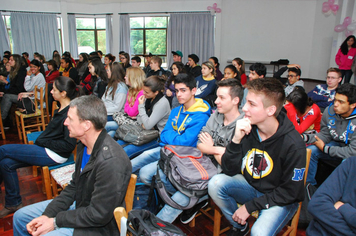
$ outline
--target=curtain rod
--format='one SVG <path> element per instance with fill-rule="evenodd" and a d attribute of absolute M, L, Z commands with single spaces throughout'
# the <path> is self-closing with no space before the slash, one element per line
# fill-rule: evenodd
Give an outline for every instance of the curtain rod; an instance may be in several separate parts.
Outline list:
<path fill-rule="evenodd" d="M 180 13 L 200 13 L 198 14 L 203 13 L 211 13 L 208 11 L 185 11 L 181 12 L 143 12 L 127 13 L 117 13 L 120 15 L 128 15 L 143 14 L 165 14 Z"/>
<path fill-rule="evenodd" d="M 113 13 L 103 13 L 97 14 L 83 13 L 69 13 L 69 12 L 66 14 L 73 14 L 77 16 L 82 16 L 80 15 L 87 16 L 97 16 L 104 15 L 102 16 L 107 15 L 113 15 Z"/>
<path fill-rule="evenodd" d="M 1 10 L 1 12 L 17 13 L 32 13 L 47 14 L 62 14 L 59 12 L 36 12 L 24 11 L 20 11 L 6 10 Z"/>

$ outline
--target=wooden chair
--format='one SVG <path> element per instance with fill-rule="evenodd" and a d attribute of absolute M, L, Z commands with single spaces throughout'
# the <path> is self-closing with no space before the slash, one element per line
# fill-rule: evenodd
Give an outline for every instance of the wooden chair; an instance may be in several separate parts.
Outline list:
<path fill-rule="evenodd" d="M 48 83 L 46 83 L 45 88 L 45 95 L 44 93 L 45 99 L 45 112 L 46 124 L 47 126 L 50 121 L 50 117 L 53 116 L 53 112 L 51 113 L 50 113 L 48 104 L 49 104 L 48 100 L 48 96 L 50 92 L 49 90 L 48 92 Z"/>
<path fill-rule="evenodd" d="M 0 130 L 3 140 L 5 140 L 6 139 L 3 125 L 1 113 L 1 109 L 0 112 L 0 119 L 1 117 L 0 122 Z"/>
<path fill-rule="evenodd" d="M 189 224 L 190 227 L 195 227 L 195 217 L 197 217 L 202 214 L 206 215 L 209 218 L 214 222 L 213 232 L 213 236 L 218 236 L 223 233 L 229 230 L 230 228 L 231 227 L 227 227 L 223 229 L 220 229 L 220 228 L 222 213 L 218 206 L 210 199 L 208 208 L 202 209 L 200 211 Z M 296 236 L 297 235 L 297 231 L 302 202 L 299 202 L 299 206 L 297 211 L 293 217 L 290 222 L 290 225 L 286 225 L 285 228 L 287 228 L 283 235 L 284 236 L 288 235 L 292 236 Z M 310 149 L 306 149 L 307 154 L 306 157 L 306 166 L 304 176 L 304 185 L 306 184 L 306 180 L 308 172 L 310 159 L 311 157 L 311 151 Z M 251 214 L 253 217 L 258 218 L 258 211 L 256 211 Z M 210 212 L 212 210 L 214 211 L 214 215 L 211 215 Z"/>
<path fill-rule="evenodd" d="M 71 155 L 65 163 L 59 164 L 51 166 L 42 166 L 41 170 L 43 187 L 47 197 L 47 199 L 52 199 L 53 197 L 52 187 L 51 184 L 50 171 L 58 168 L 72 164 L 74 164 L 76 159 L 76 153 L 77 149 L 76 146 Z M 35 140 L 37 139 L 41 132 L 35 132 L 31 133 L 27 133 L 27 137 L 29 141 L 29 144 L 34 144 Z M 34 166 L 33 169 L 34 176 L 37 176 L 37 170 L 38 166 Z"/>
<path fill-rule="evenodd" d="M 26 129 L 33 129 L 37 128 L 38 131 L 45 130 L 44 108 L 44 106 L 43 88 L 39 89 L 36 85 L 35 87 L 34 94 L 34 101 L 36 110 L 35 113 L 29 114 L 24 114 L 19 111 L 15 111 L 16 123 L 20 140 L 24 139 L 23 140 L 26 145 L 27 143 Z M 25 125 L 25 120 L 31 120 L 33 121 Z M 36 117 L 35 121 L 32 120 Z"/>
<path fill-rule="evenodd" d="M 126 193 L 125 198 L 125 202 L 126 208 L 122 207 L 117 207 L 114 211 L 114 216 L 118 226 L 120 233 L 123 227 L 121 227 L 121 218 L 124 217 L 127 219 L 128 215 L 128 211 L 129 213 L 131 211 L 133 207 L 134 195 L 137 178 L 137 177 L 135 174 L 131 174 L 131 176 L 128 187 Z M 120 234 L 123 235 L 123 233 Z"/>

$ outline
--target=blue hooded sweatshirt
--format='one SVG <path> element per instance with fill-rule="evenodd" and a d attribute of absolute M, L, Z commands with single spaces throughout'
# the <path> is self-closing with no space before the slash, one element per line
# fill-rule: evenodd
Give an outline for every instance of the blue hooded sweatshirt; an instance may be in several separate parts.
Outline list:
<path fill-rule="evenodd" d="M 172 110 L 165 126 L 161 133 L 160 137 L 161 141 L 160 145 L 163 146 L 167 144 L 174 145 L 192 146 L 196 147 L 200 131 L 210 117 L 211 111 L 209 104 L 205 100 L 195 98 L 196 102 L 189 109 L 185 111 L 183 105 L 178 106 Z"/>

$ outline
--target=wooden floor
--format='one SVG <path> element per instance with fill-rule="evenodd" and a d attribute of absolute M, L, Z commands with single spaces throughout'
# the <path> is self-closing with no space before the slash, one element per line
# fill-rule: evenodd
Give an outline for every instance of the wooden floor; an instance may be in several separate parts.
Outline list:
<path fill-rule="evenodd" d="M 42 183 L 41 176 L 37 177 L 33 177 L 32 172 L 32 167 L 26 167 L 18 170 L 20 186 L 21 195 L 24 206 L 32 204 L 41 201 L 46 200 L 46 196 L 42 191 Z M 196 218 L 196 225 L 193 229 L 187 225 L 180 223 L 179 219 L 174 222 L 174 224 L 181 228 L 187 235 L 192 236 L 207 236 L 212 235 L 213 226 L 213 222 L 203 215 Z M 12 218 L 13 214 L 12 214 L 0 220 L 0 236 L 8 236 L 13 235 L 12 226 Z M 23 143 L 18 139 L 17 130 L 13 128 L 5 132 L 6 134 L 6 140 L 0 140 L 0 145 L 15 143 Z M 5 190 L 2 184 L 1 186 L 0 201 L 0 209 L 2 209 L 4 205 Z M 223 216 L 222 224 L 220 224 L 224 227 L 230 225 Z M 305 236 L 305 230 L 299 229 L 297 236 Z M 254 220 L 251 217 L 249 220 L 251 226 Z"/>

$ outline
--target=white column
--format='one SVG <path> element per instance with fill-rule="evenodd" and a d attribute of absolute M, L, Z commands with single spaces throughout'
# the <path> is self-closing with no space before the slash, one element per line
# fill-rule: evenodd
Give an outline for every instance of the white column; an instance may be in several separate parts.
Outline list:
<path fill-rule="evenodd" d="M 67 5 L 67 3 L 62 1 L 60 3 L 61 14 L 62 22 L 62 33 L 63 47 L 63 51 L 69 51 L 69 39 L 68 22 Z M 77 57 L 77 55 L 74 56 Z"/>

